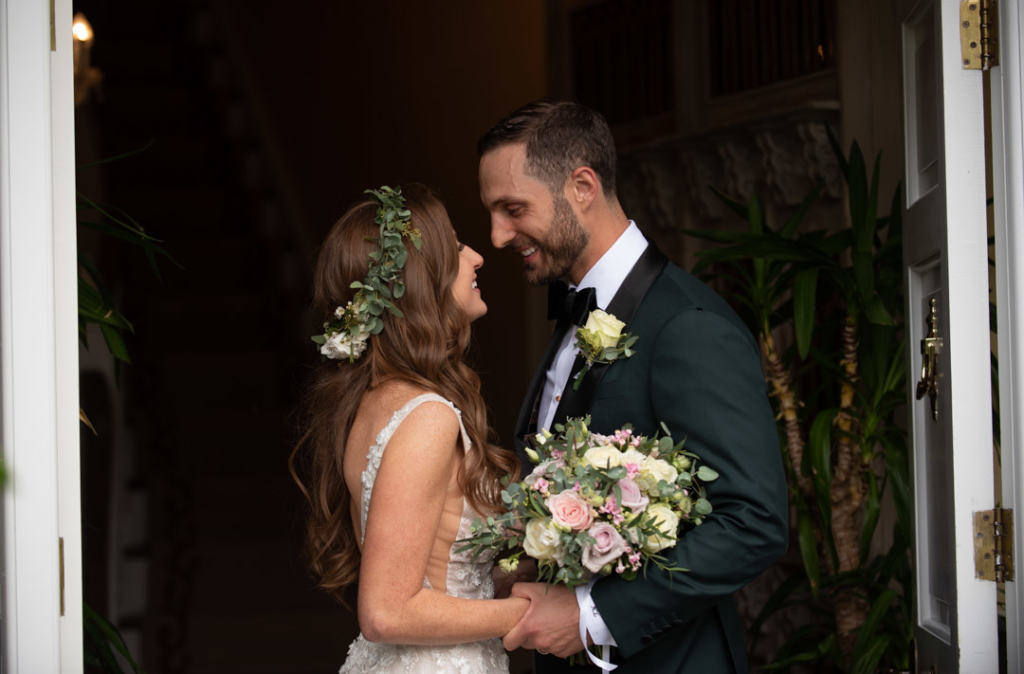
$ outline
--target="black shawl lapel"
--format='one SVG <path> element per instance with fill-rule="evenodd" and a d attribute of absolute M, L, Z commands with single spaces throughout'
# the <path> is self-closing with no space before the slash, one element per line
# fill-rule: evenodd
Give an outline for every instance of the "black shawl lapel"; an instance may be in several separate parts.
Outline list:
<path fill-rule="evenodd" d="M 634 266 L 609 304 L 605 311 L 627 324 L 624 331 L 628 331 L 629 325 L 638 308 L 647 292 L 668 264 L 668 259 L 650 241 L 648 247 Z M 578 391 L 573 391 L 573 383 L 584 362 L 582 356 L 577 356 L 552 423 L 562 423 L 568 418 L 582 417 L 588 414 L 598 387 L 610 365 L 604 364 L 594 364 L 583 378 Z"/>

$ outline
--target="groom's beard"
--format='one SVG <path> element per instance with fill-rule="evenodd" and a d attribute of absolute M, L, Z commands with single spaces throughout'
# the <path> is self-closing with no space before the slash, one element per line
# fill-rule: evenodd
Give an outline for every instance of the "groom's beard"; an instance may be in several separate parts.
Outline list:
<path fill-rule="evenodd" d="M 524 277 L 531 284 L 537 286 L 546 285 L 567 275 L 589 242 L 589 234 L 580 224 L 564 195 L 557 195 L 554 200 L 554 210 L 552 222 L 544 242 L 535 242 L 541 253 L 542 265 L 527 265 L 524 271 Z"/>

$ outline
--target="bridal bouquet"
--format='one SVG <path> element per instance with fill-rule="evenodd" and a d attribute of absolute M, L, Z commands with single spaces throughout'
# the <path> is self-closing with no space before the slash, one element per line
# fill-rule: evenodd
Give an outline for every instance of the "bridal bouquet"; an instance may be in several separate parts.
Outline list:
<path fill-rule="evenodd" d="M 507 513 L 473 521 L 471 536 L 459 542 L 467 544 L 458 551 L 473 550 L 475 556 L 488 549 L 513 552 L 498 563 L 507 573 L 516 569 L 523 554 L 538 560 L 538 580 L 573 587 L 587 582 L 592 576 L 616 574 L 630 581 L 650 562 L 667 571 L 686 571 L 670 565 L 660 551 L 674 546 L 681 521 L 698 525 L 713 511 L 701 485 L 719 477 L 713 469 L 698 463 L 698 456 L 683 450 L 683 443 L 674 443 L 666 426 L 662 425 L 665 435 L 649 438 L 636 434 L 627 426 L 608 436 L 588 431 L 589 417 L 555 426 L 556 435 L 545 431 L 535 436 L 527 455 L 537 466 L 519 483 L 506 482 L 501 495 Z"/>

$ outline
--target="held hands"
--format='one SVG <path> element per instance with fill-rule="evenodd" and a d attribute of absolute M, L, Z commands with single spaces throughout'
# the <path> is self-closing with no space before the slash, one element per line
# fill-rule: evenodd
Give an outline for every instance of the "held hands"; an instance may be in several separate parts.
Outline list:
<path fill-rule="evenodd" d="M 561 585 L 549 586 L 543 583 L 517 583 L 512 587 L 511 596 L 530 599 L 530 607 L 521 620 L 503 639 L 504 648 L 510 651 L 522 647 L 561 657 L 567 657 L 580 651 L 585 647 L 579 636 L 579 607 L 573 591 Z"/>

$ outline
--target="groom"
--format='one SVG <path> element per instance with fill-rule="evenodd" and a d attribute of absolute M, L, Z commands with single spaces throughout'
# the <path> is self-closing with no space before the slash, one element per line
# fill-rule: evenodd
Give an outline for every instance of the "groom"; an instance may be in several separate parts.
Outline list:
<path fill-rule="evenodd" d="M 598 113 L 575 103 L 540 100 L 519 108 L 487 132 L 479 141 L 481 198 L 490 215 L 492 244 L 521 255 L 526 280 L 535 285 L 552 284 L 549 318 L 557 318 L 555 331 L 523 403 L 515 433 L 521 461 L 529 468 L 522 450 L 524 436 L 573 417 L 592 415 L 591 430 L 607 434 L 629 422 L 641 434 L 654 435 L 663 423 L 721 477 L 706 486 L 714 511 L 701 526 L 681 532 L 676 546 L 665 551 L 671 564 L 689 570 L 670 575 L 652 565 L 632 582 L 610 575 L 575 590 L 532 583 L 515 584 L 512 595 L 531 598 L 531 609 L 505 639 L 505 648 L 536 648 L 538 672 L 572 671 L 561 658 L 582 650 L 581 626 L 591 643 L 616 645 L 618 672 L 728 673 L 748 671 L 741 624 L 731 595 L 769 567 L 786 551 L 788 538 L 786 482 L 756 342 L 732 309 L 704 284 L 669 262 L 624 214 L 615 192 L 616 154 L 609 126 Z M 572 384 L 583 363 L 575 354 L 574 331 L 596 305 L 626 322 L 628 332 L 638 336 L 633 356 L 608 365 L 594 364 L 575 392 Z"/>

